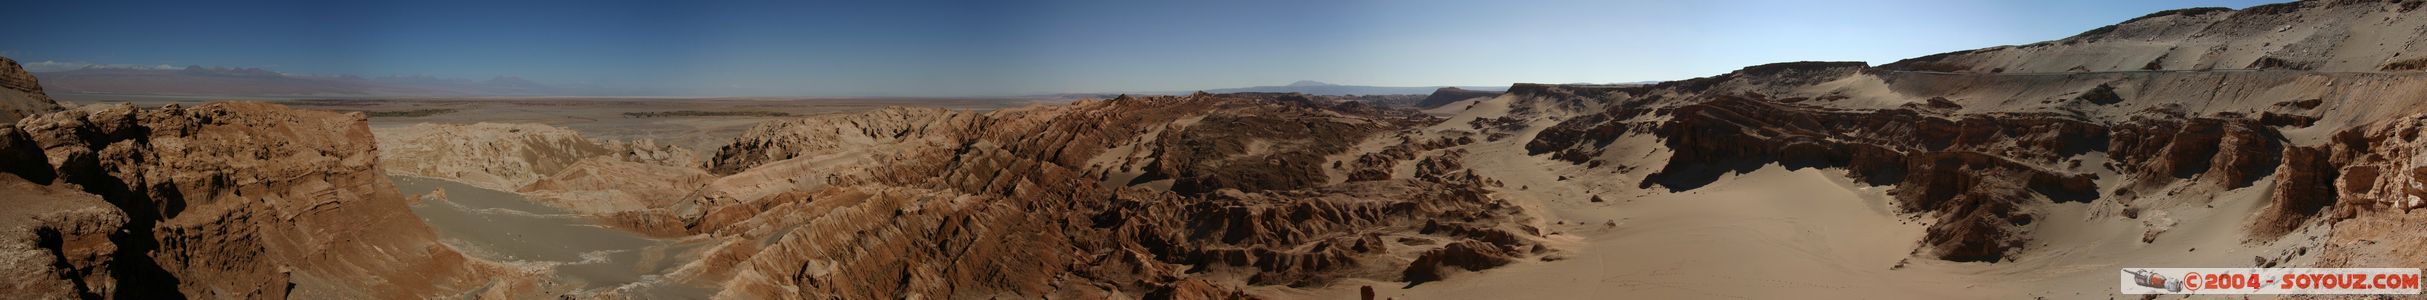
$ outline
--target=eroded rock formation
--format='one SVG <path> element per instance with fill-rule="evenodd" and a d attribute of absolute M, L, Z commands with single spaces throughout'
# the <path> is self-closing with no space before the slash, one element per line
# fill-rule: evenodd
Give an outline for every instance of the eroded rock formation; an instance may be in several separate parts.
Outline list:
<path fill-rule="evenodd" d="M 18 177 L 0 176 L 0 191 L 11 192 L 0 204 L 10 208 L 0 219 L 9 221 L 0 227 L 0 261 L 0 281 L 0 293 L 18 297 L 60 299 L 94 297 L 118 294 L 118 280 L 112 276 L 114 256 L 118 254 L 118 246 L 111 241 L 111 236 L 127 222 L 126 215 L 98 197 L 64 186 L 49 186 L 32 183 Z"/>
<path fill-rule="evenodd" d="M 1418 177 L 1330 184 L 1324 168 L 1373 153 L 1356 152 L 1359 141 L 1438 120 L 1405 112 L 1285 94 L 1198 95 L 1175 97 L 1136 97 L 980 113 L 910 109 L 811 118 L 767 124 L 722 150 L 707 166 L 726 175 L 677 201 L 647 203 L 665 212 L 654 224 L 669 233 L 703 234 L 718 241 L 702 260 L 677 273 L 688 281 L 717 283 L 723 296 L 793 298 L 822 297 L 1104 297 L 1245 298 L 1228 283 L 1305 286 L 1358 276 L 1395 281 L 1427 252 L 1453 243 L 1509 260 L 1541 255 L 1536 239 L 1544 233 L 1521 225 L 1532 219 L 1513 204 L 1491 196 L 1497 182 L 1464 171 L 1455 159 L 1426 162 Z M 1367 160 L 1414 160 L 1435 145 L 1394 150 L 1405 153 Z M 1446 241 L 1423 246 L 1384 242 L 1403 238 Z M 580 181 L 550 179 L 534 186 Z"/>
<path fill-rule="evenodd" d="M 634 141 L 592 140 L 571 129 L 538 124 L 516 123 L 437 124 L 426 123 L 403 128 L 381 130 L 377 137 L 384 147 L 379 161 L 387 171 L 399 174 L 450 179 L 490 189 L 513 191 L 553 174 L 557 174 L 585 160 L 602 157 L 620 161 L 671 166 L 691 166 L 700 160 L 689 151 L 674 145 L 661 145 L 649 140 Z"/>
<path fill-rule="evenodd" d="M 30 149 L 42 158 L 33 164 L 11 163 L 3 186 L 11 195 L 9 266 L 54 276 L 14 286 L 29 295 L 153 298 L 406 298 L 458 292 L 514 276 L 515 272 L 468 259 L 436 241 L 380 171 L 369 128 L 361 115 L 302 111 L 262 103 L 216 103 L 190 108 L 139 109 L 124 105 L 98 105 L 31 117 L 1 128 L 12 162 Z"/>
<path fill-rule="evenodd" d="M 44 93 L 38 81 L 12 58 L 0 57 L 0 123 L 9 123 L 34 115 L 60 110 L 60 106 Z"/>
<path fill-rule="evenodd" d="M 891 107 L 877 112 L 798 119 L 761 124 L 740 135 L 735 142 L 723 147 L 707 162 L 706 167 L 710 172 L 722 175 L 737 173 L 766 163 L 798 157 L 813 157 L 868 150 L 882 145 L 917 140 L 933 136 L 950 136 L 959 128 L 972 127 L 973 114 L 940 109 Z"/>
<path fill-rule="evenodd" d="M 1444 272 L 1421 257 L 1446 245 L 1468 246 L 1447 253 L 1489 253 L 1503 262 L 1548 254 L 1524 209 L 1492 195 L 1499 183 L 1466 170 L 1458 146 L 1475 142 L 1472 137 L 1418 137 L 1416 128 L 1441 121 L 1418 113 L 1293 94 L 1199 94 L 1186 96 L 1132 97 L 983 112 L 898 108 L 855 114 L 825 115 L 761 124 L 696 168 L 596 157 L 576 161 L 541 163 L 509 160 L 470 170 L 508 170 L 537 177 L 518 190 L 534 199 L 633 230 L 660 236 L 700 236 L 712 243 L 699 260 L 675 271 L 676 281 L 715 287 L 721 296 L 751 298 L 1040 297 L 1246 297 L 1233 282 L 1261 285 L 1317 286 L 1353 276 L 1379 280 L 1438 280 Z M 412 149 L 492 149 L 400 152 L 385 157 L 407 159 L 504 153 L 582 153 L 579 146 L 547 146 L 571 140 L 533 126 L 488 125 L 522 130 L 505 134 L 382 138 Z M 439 172 L 426 176 L 473 181 L 521 177 Z M 1493 267 L 1459 256 L 1453 265 L 1469 271 Z M 1365 149 L 1365 141 L 1403 141 Z M 1401 275 L 1406 270 L 1428 270 L 1414 278 Z M 1422 239 L 1422 244 L 1384 242 Z"/>

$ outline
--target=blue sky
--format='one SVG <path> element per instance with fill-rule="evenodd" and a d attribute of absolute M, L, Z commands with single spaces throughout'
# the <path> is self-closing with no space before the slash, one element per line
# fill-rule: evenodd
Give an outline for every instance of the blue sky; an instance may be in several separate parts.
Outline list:
<path fill-rule="evenodd" d="M 1628 82 L 1709 76 L 1753 64 L 1803 60 L 1858 60 L 1879 63 L 1940 52 L 2055 39 L 2163 9 L 2210 6 L 2241 8 L 2275 1 L 2124 1 L 2090 0 L 1972 1 L 1914 0 L 1778 1 L 1759 0 L 1651 1 L 894 1 L 10 1 L 0 18 L 0 54 L 28 63 L 258 67 L 304 74 L 417 75 L 470 78 L 516 76 L 553 84 L 591 84 L 642 88 L 683 95 L 890 96 L 959 96 L 1081 92 L 1186 90 L 1281 84 L 1299 80 L 1390 86 L 1503 85 L 1513 82 Z"/>

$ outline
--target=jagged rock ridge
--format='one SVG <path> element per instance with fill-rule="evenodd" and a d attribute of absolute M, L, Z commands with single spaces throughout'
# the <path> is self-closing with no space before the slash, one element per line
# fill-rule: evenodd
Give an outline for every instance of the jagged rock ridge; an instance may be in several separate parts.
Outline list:
<path fill-rule="evenodd" d="M 1496 96 L 1500 94 L 1499 92 L 1467 90 L 1455 87 L 1443 87 L 1436 90 L 1425 98 L 1419 101 L 1416 105 L 1419 108 L 1436 108 L 1460 101 L 1478 98 L 1486 98 Z"/>
<path fill-rule="evenodd" d="M 518 273 L 464 257 L 436 241 L 379 170 L 369 129 L 361 114 L 297 111 L 262 103 L 216 103 L 190 108 L 137 109 L 126 105 L 98 105 L 31 117 L 0 128 L 12 178 L 1 179 L 11 192 L 38 196 L 9 200 L 26 205 L 18 214 L 34 221 L 15 223 L 9 242 L 31 244 L 54 255 L 10 258 L 10 265 L 49 260 L 51 268 L 30 273 L 56 276 L 23 283 L 5 294 L 73 298 L 127 297 L 136 298 L 374 298 L 431 296 L 468 290 Z M 33 164 L 14 163 L 31 155 Z"/>
<path fill-rule="evenodd" d="M 691 166 L 700 160 L 689 151 L 673 145 L 661 145 L 649 140 L 632 141 L 592 140 L 570 129 L 536 124 L 483 123 L 465 124 L 441 124 L 425 123 L 402 128 L 379 130 L 377 137 L 388 148 L 382 149 L 380 162 L 385 170 L 399 174 L 447 178 L 491 189 L 512 191 L 593 158 L 603 158 L 607 160 L 666 166 Z"/>
<path fill-rule="evenodd" d="M 2332 0 L 2267 4 L 2239 10 L 2223 8 L 2197 8 L 2162 11 L 2058 40 L 2025 45 L 1987 48 L 1914 58 L 1882 66 L 1887 69 L 1929 71 L 1996 73 L 2006 72 L 2023 73 L 2097 71 L 2271 69 L 2346 72 L 2415 71 L 2427 66 L 2427 44 L 2418 43 L 2426 33 L 2414 29 L 2427 23 L 2427 17 L 2414 12 L 2424 3 L 2417 1 L 2354 1 Z"/>
<path fill-rule="evenodd" d="M 60 106 L 45 94 L 39 82 L 12 58 L 0 57 L 0 123 L 14 122 L 27 117 L 59 110 Z"/>
<path fill-rule="evenodd" d="M 978 113 L 925 109 L 896 109 L 767 123 L 723 149 L 704 166 L 717 174 L 694 193 L 608 218 L 614 223 L 667 235 L 704 235 L 716 242 L 701 260 L 676 273 L 687 281 L 717 283 L 723 296 L 791 298 L 812 297 L 1063 297 L 1246 298 L 1231 284 L 1314 286 L 1351 276 L 1396 281 L 1437 281 L 1454 269 L 1479 270 L 1514 260 L 1549 254 L 1522 208 L 1492 195 L 1500 183 L 1465 170 L 1453 150 L 1401 149 L 1384 160 L 1423 161 L 1422 171 L 1400 178 L 1379 177 L 1334 184 L 1348 160 L 1373 154 L 1354 145 L 1366 139 L 1405 138 L 1406 130 L 1440 121 L 1420 114 L 1289 94 L 1200 94 L 1187 96 L 1133 97 Z M 562 175 L 545 178 L 528 190 L 560 190 L 541 185 L 608 187 L 629 191 L 663 187 L 599 184 L 615 177 Z"/>

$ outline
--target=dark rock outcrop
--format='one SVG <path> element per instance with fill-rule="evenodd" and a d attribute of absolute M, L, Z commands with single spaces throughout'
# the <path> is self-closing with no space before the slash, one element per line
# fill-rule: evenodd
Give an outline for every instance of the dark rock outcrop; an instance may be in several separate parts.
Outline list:
<path fill-rule="evenodd" d="M 2048 115 L 1988 115 L 1949 120 L 1905 110 L 1836 112 L 1729 97 L 1669 110 L 1671 118 L 1654 131 L 1674 152 L 1668 164 L 1641 184 L 1679 190 L 1694 189 L 1730 172 L 1744 172 L 1772 162 L 1793 168 L 1824 167 L 1848 169 L 1848 174 L 1870 184 L 1897 185 L 1892 192 L 1906 211 L 1935 213 L 1939 219 L 1924 240 L 1941 259 L 1983 261 L 2000 259 L 2008 250 L 2022 246 L 2029 222 L 2037 217 L 2029 208 L 2032 201 L 2086 201 L 2098 197 L 2090 176 L 2046 167 L 2063 158 L 2105 148 L 2104 128 L 2090 123 Z"/>
<path fill-rule="evenodd" d="M 1436 90 L 1431 94 L 1417 103 L 1417 107 L 1426 109 L 1439 107 L 1460 101 L 1477 98 L 1486 98 L 1496 96 L 1500 94 L 1499 92 L 1481 91 L 1467 90 L 1454 87 L 1444 87 Z"/>
<path fill-rule="evenodd" d="M 60 106 L 44 92 L 38 80 L 12 59 L 0 56 L 0 124 L 11 123 L 26 117 L 61 110 Z"/>
<path fill-rule="evenodd" d="M 1411 282 L 1422 282 L 1437 281 L 1445 278 L 1444 272 L 1451 268 L 1473 271 L 1496 267 L 1510 263 L 1513 259 L 1504 254 L 1505 250 L 1495 246 L 1472 241 L 1458 242 L 1423 253 L 1403 272 L 1403 280 Z"/>
<path fill-rule="evenodd" d="M 1387 130 L 1375 123 L 1356 123 L 1336 121 L 1309 110 L 1283 109 L 1236 113 L 1217 112 L 1203 116 L 1196 124 L 1172 129 L 1152 147 L 1156 158 L 1147 168 L 1151 176 L 1176 180 L 1170 189 L 1185 194 L 1198 194 L 1226 188 L 1254 191 L 1308 188 L 1324 181 L 1322 168 L 1326 156 L 1343 152 L 1366 137 Z"/>

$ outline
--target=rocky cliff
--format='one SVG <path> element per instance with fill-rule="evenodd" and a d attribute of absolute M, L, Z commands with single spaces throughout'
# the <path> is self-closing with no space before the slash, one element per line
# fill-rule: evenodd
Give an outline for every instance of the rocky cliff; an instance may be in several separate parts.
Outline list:
<path fill-rule="evenodd" d="M 42 87 L 36 79 L 14 60 L 0 56 L 0 123 L 13 122 L 26 117 L 59 110 L 60 106 L 43 92 Z"/>
<path fill-rule="evenodd" d="M 360 114 L 300 111 L 262 103 L 216 103 L 190 108 L 174 106 L 143 110 L 123 105 L 99 105 L 31 117 L 1 129 L 10 157 L 39 156 L 34 164 L 11 163 L 6 186 L 25 210 L 12 210 L 12 241 L 31 244 L 34 252 L 12 243 L 11 266 L 35 266 L 35 274 L 54 274 L 60 283 L 37 280 L 20 287 L 27 295 L 40 294 L 77 297 L 312 298 L 409 298 L 470 290 L 510 271 L 467 259 L 437 241 L 381 173 L 367 123 Z"/>
<path fill-rule="evenodd" d="M 19 297 L 58 299 L 96 297 L 117 294 L 119 282 L 112 274 L 118 247 L 110 238 L 128 221 L 126 215 L 98 197 L 66 186 L 51 186 L 32 183 L 18 177 L 0 176 L 0 191 L 11 192 L 0 204 L 10 208 L 6 215 L 1 215 L 0 235 L 0 276 L 5 276 L 5 283 L 0 283 L 0 293 Z"/>

